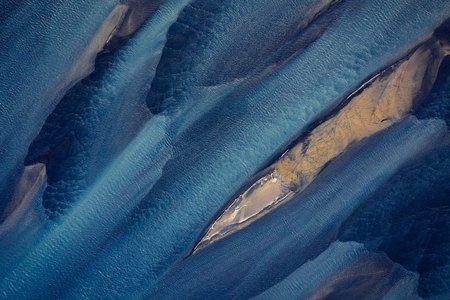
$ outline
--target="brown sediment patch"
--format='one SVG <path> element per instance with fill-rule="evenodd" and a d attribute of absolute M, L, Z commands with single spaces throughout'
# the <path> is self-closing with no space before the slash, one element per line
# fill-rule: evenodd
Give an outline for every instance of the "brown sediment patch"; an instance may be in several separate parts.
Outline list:
<path fill-rule="evenodd" d="M 423 97 L 429 92 L 436 78 L 439 66 L 443 58 L 450 53 L 447 44 L 432 36 L 406 57 L 370 80 L 366 85 L 350 98 L 347 104 L 332 117 L 314 128 L 305 140 L 296 145 L 288 151 L 276 162 L 269 167 L 265 176 L 258 180 L 239 196 L 209 228 L 204 236 L 194 249 L 194 251 L 205 247 L 209 244 L 246 226 L 279 204 L 292 198 L 294 194 L 303 190 L 313 181 L 326 164 L 339 155 L 350 145 L 374 134 L 386 128 L 408 116 Z"/>
<path fill-rule="evenodd" d="M 396 287 L 393 284 L 401 285 L 418 279 L 418 275 L 411 272 L 409 276 L 406 275 L 407 271 L 400 266 L 394 263 L 384 254 L 376 254 L 368 253 L 359 257 L 337 270 L 331 276 L 316 284 L 314 288 L 305 295 L 305 299 L 345 299 L 349 300 L 366 299 L 380 299 L 380 297 L 387 294 Z M 404 279 L 396 283 L 396 277 L 405 272 Z M 367 295 L 369 290 L 372 295 Z"/>
<path fill-rule="evenodd" d="M 41 163 L 36 164 L 25 167 L 19 182 L 16 188 L 13 200 L 9 203 L 4 212 L 0 217 L 0 222 L 4 222 L 0 226 L 0 233 L 7 227 L 11 225 L 12 221 L 19 218 L 35 198 L 38 192 L 44 183 L 46 178 L 46 169 L 45 165 Z"/>
<path fill-rule="evenodd" d="M 106 48 L 110 51 L 120 47 L 124 41 L 128 40 L 140 27 L 151 14 L 156 11 L 163 1 L 162 0 L 148 1 L 137 1 L 129 0 L 117 5 L 103 22 L 94 35 L 66 76 L 61 84 L 61 89 L 65 89 L 69 88 L 78 81 L 93 71 L 97 54 Z"/>
<path fill-rule="evenodd" d="M 143 1 L 139 0 L 122 0 L 122 6 L 126 6 L 128 8 L 124 13 L 121 21 L 119 25 L 114 32 L 114 34 L 108 41 L 104 48 L 105 51 L 110 52 L 114 52 L 124 44 L 127 40 L 133 36 L 146 20 L 160 7 L 164 0 Z"/>
<path fill-rule="evenodd" d="M 277 162 L 273 166 L 282 176 L 290 181 L 300 183 L 300 191 L 311 182 L 326 163 L 340 154 L 350 144 L 358 141 L 390 126 L 410 114 L 413 108 L 428 91 L 431 87 L 428 81 L 434 82 L 439 65 L 445 54 L 440 48 L 437 40 L 433 38 L 422 45 L 409 57 L 379 75 L 359 94 L 353 97 L 350 102 L 333 117 L 315 128 L 303 143 L 298 144 Z"/>
<path fill-rule="evenodd" d="M 72 67 L 61 84 L 61 89 L 69 89 L 73 84 L 93 71 L 94 67 L 95 59 L 97 55 L 114 35 L 115 33 L 123 22 L 125 16 L 129 8 L 127 5 L 120 4 L 115 7 L 109 15 L 103 22 L 83 52 L 81 53 L 76 62 Z"/>
<path fill-rule="evenodd" d="M 118 29 L 115 35 L 119 37 L 126 37 L 132 35 L 144 22 L 151 14 L 157 10 L 164 1 L 163 0 L 143 1 L 135 1 L 129 0 L 127 1 L 122 1 L 123 3 L 129 7 L 129 8 L 124 18 L 122 23 Z"/>

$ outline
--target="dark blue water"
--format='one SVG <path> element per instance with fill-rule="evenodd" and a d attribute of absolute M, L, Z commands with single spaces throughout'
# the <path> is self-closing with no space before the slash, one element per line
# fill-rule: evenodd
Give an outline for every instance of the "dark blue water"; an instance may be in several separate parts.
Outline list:
<path fill-rule="evenodd" d="M 249 226 L 190 256 L 190 251 L 223 205 L 295 140 L 345 104 L 343 100 L 374 75 L 404 57 L 450 17 L 449 1 L 355 1 L 293 0 L 271 1 L 240 0 L 210 1 L 203 0 L 123 1 L 130 11 L 121 13 L 120 6 L 102 27 L 118 2 L 26 0 L 13 3 L 7 0 L 0 15 L 0 257 L 0 299 L 252 299 L 415 299 L 448 296 L 450 283 L 449 201 L 450 197 L 450 139 L 448 131 L 450 119 L 450 59 L 444 59 L 433 89 L 411 116 L 373 136 L 351 145 L 342 155 L 330 162 L 307 189 Z M 434 35 L 444 41 L 449 31 L 445 24 Z"/>

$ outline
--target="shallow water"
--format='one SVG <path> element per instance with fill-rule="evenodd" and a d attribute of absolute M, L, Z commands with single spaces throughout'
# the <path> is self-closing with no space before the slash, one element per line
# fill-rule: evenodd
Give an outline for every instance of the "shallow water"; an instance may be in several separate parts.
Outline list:
<path fill-rule="evenodd" d="M 450 2 L 442 0 L 432 1 L 397 0 L 393 2 L 344 0 L 220 1 L 189 0 L 92 2 L 88 1 L 27 0 L 14 3 L 7 1 L 0 15 L 0 166 L 0 299 L 323 299 L 446 299 L 450 292 L 448 225 L 450 192 L 449 81 L 449 34 Z M 202 237 L 215 232 L 220 232 L 220 238 L 204 243 Z M 260 202 L 234 201 L 255 198 Z"/>

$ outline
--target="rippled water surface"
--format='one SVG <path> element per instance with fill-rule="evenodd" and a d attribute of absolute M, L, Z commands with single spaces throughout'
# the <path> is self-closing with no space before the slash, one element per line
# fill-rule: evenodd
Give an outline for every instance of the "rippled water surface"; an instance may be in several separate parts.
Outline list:
<path fill-rule="evenodd" d="M 4 1 L 0 14 L 0 299 L 425 299 L 450 299 L 450 1 L 443 0 L 155 0 L 39 0 Z"/>

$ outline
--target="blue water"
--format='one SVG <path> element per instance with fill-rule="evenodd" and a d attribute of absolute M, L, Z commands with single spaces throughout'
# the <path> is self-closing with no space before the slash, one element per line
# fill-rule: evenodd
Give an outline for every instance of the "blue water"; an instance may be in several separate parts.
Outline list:
<path fill-rule="evenodd" d="M 141 220 L 135 225 L 128 227 L 117 242 L 98 261 L 98 266 L 89 271 L 86 281 L 90 285 L 97 280 L 104 280 L 107 285 L 127 284 L 133 278 L 141 276 L 143 281 L 150 285 L 173 263 L 200 232 L 217 208 L 243 184 L 246 178 L 258 170 L 271 156 L 273 150 L 281 147 L 298 133 L 298 129 L 308 125 L 313 119 L 314 114 L 326 109 L 331 103 L 324 101 L 338 98 L 345 95 L 345 89 L 352 87 L 350 78 L 364 78 L 378 69 L 373 63 L 394 55 L 391 48 L 385 50 L 377 44 L 372 53 L 373 58 L 364 62 L 364 57 L 358 57 L 350 64 L 338 51 L 333 59 L 324 60 L 321 53 L 330 48 L 330 44 L 337 39 L 336 35 L 348 36 L 349 25 L 346 21 L 344 28 L 332 28 L 308 48 L 278 71 L 252 88 L 242 88 L 239 93 L 225 99 L 202 119 L 188 130 L 176 145 L 174 157 L 168 164 L 164 175 L 142 204 L 144 212 L 139 212 L 134 218 Z M 118 281 L 100 276 L 115 263 L 117 257 L 129 257 L 128 268 L 117 270 L 116 277 Z M 348 44 L 341 45 L 339 51 L 347 51 L 352 58 L 359 47 L 354 44 L 367 42 L 354 34 Z M 136 246 L 143 255 L 135 258 L 128 252 Z M 323 82 L 327 79 L 333 82 L 332 87 L 324 85 L 317 89 L 319 79 Z M 364 17 L 375 19 L 379 16 L 370 11 Z M 353 24 L 359 28 L 365 25 L 370 28 L 372 23 L 368 22 L 361 24 Z M 158 245 L 158 247 L 147 247 L 141 243 L 144 238 L 149 245 Z M 359 74 L 354 68 L 354 64 L 361 64 Z M 392 34 L 398 34 L 396 27 L 392 25 Z M 310 75 L 310 68 L 315 70 L 315 76 Z M 348 19 L 342 6 L 344 21 Z M 335 78 L 342 78 L 337 84 Z M 306 106 L 303 99 L 308 99 Z"/>
<path fill-rule="evenodd" d="M 11 188 L 21 172 L 21 166 L 30 144 L 66 90 L 78 80 L 87 73 L 70 76 L 70 70 L 77 60 L 102 22 L 108 15 L 118 1 L 104 1 L 101 5 L 95 1 L 23 1 L 20 8 L 15 8 L 16 12 L 1 23 L 0 44 L 0 96 L 2 100 L 2 108 L 0 112 L 0 119 L 2 123 L 2 129 L 0 133 L 0 142 L 2 146 L 0 152 L 2 168 L 0 178 L 0 209 L 3 210 L 12 193 Z M 8 7 L 14 7 L 11 3 Z"/>
<path fill-rule="evenodd" d="M 277 210 L 240 231 L 178 262 L 161 281 L 155 292 L 149 294 L 150 299 L 174 299 L 231 298 L 246 299 L 257 295 L 324 250 L 335 238 L 337 230 L 353 211 L 365 202 L 368 196 L 402 164 L 428 148 L 428 142 L 436 141 L 446 134 L 444 121 L 418 122 L 414 119 L 410 119 L 382 135 L 376 136 L 331 164 L 311 186 Z M 396 145 L 396 152 L 385 145 Z M 358 177 L 359 172 L 367 175 Z"/>
<path fill-rule="evenodd" d="M 352 242 L 343 243 L 339 242 L 334 242 L 316 258 L 306 263 L 283 280 L 253 299 L 310 299 L 314 297 L 326 297 L 326 299 L 364 299 L 368 297 L 367 291 L 371 289 L 373 299 L 404 299 L 419 299 L 415 293 L 418 276 L 412 272 L 408 272 L 390 261 L 384 255 L 368 252 L 363 245 Z"/>
<path fill-rule="evenodd" d="M 316 0 L 246 1 L 166 0 L 155 3 L 136 32 L 105 45 L 95 60 L 83 64 L 83 72 L 72 71 L 100 25 L 119 2 L 26 0 L 14 3 L 7 1 L 0 15 L 0 166 L 0 212 L 6 211 L 0 221 L 0 299 L 248 299 L 307 299 L 317 295 L 327 299 L 362 299 L 413 299 L 443 297 L 450 292 L 448 227 L 450 159 L 449 114 L 449 59 L 444 60 L 434 88 L 411 117 L 353 146 L 326 167 L 308 189 L 244 229 L 192 255 L 188 253 L 220 207 L 295 139 L 327 116 L 344 98 L 375 74 L 400 59 L 450 17 L 449 1 L 322 1 Z M 26 176 L 38 182 L 29 168 L 45 165 L 45 182 L 35 187 L 18 185 Z M 346 278 L 331 286 L 327 283 L 340 277 Z M 373 270 L 367 274 L 351 271 L 361 269 Z M 20 196 L 29 201 L 20 206 Z"/>
<path fill-rule="evenodd" d="M 406 269 L 420 273 L 418 291 L 421 296 L 433 296 L 449 291 L 446 283 L 450 278 L 450 262 L 448 258 L 450 253 L 446 246 L 450 244 L 449 234 L 450 198 L 449 172 L 450 166 L 450 141 L 447 137 L 442 139 L 431 149 L 397 172 L 378 192 L 374 194 L 364 207 L 350 219 L 340 235 L 340 240 L 352 240 L 362 242 L 377 250 L 385 252 L 394 261 L 403 265 Z M 443 63 L 435 85 L 429 96 L 423 101 L 416 115 L 421 119 L 436 118 L 444 119 L 448 126 L 450 118 L 448 112 L 450 101 L 450 92 L 449 60 L 445 59 Z"/>

